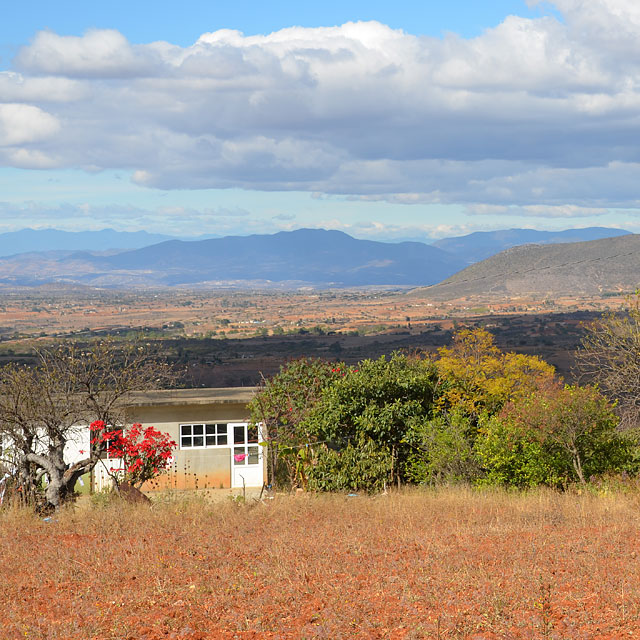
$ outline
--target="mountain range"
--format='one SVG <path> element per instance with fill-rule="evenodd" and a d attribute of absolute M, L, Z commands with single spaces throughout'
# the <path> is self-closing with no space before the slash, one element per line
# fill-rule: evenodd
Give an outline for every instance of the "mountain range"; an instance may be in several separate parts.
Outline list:
<path fill-rule="evenodd" d="M 342 232 L 317 229 L 301 229 L 269 235 L 234 236 L 196 241 L 171 240 L 139 249 L 108 255 L 98 255 L 88 252 L 59 252 L 43 254 L 42 258 L 48 258 L 47 269 L 40 269 L 34 258 L 41 254 L 30 254 L 0 259 L 0 282 L 10 275 L 14 284 L 36 284 L 46 278 L 99 286 L 161 286 L 235 283 L 284 282 L 331 286 L 400 285 L 418 285 L 438 282 L 459 270 L 464 264 L 454 256 L 440 249 L 419 242 L 387 243 L 355 239 Z"/>
<path fill-rule="evenodd" d="M 53 229 L 33 229 L 27 228 L 17 231 L 0 233 L 0 257 L 14 255 L 20 253 L 60 250 L 68 250 L 105 251 L 135 249 L 172 239 L 174 236 L 143 231 L 130 232 L 118 231 L 111 229 L 104 229 L 96 231 L 86 231 L 72 232 Z M 213 236 L 200 236 L 199 239 Z"/>
<path fill-rule="evenodd" d="M 468 272 L 469 262 L 483 255 L 500 252 L 504 247 L 533 240 L 550 244 L 519 247 L 525 253 L 518 253 L 512 248 L 475 265 L 479 273 L 490 274 L 505 256 L 514 255 L 525 264 L 534 248 L 564 251 L 573 251 L 570 244 L 553 244 L 570 240 L 607 236 L 620 236 L 609 240 L 625 240 L 626 230 L 595 228 L 558 232 L 541 232 L 519 229 L 471 234 L 466 236 L 441 240 L 431 245 L 419 242 L 391 243 L 356 239 L 342 232 L 317 229 L 304 229 L 267 235 L 235 236 L 194 240 L 168 239 L 143 232 L 132 234 L 110 230 L 74 234 L 53 230 L 13 232 L 14 248 L 28 245 L 50 249 L 46 251 L 30 251 L 0 258 L 0 284 L 30 286 L 54 282 L 106 287 L 224 286 L 365 286 L 369 285 L 414 286 L 434 285 L 450 277 L 447 287 L 463 284 L 454 274 Z M 0 234 L 0 250 L 7 238 L 11 234 Z M 131 249 L 136 242 L 148 245 Z M 84 251 L 73 250 L 84 243 Z M 498 260 L 487 267 L 483 266 L 490 260 Z M 492 286 L 499 288 L 497 280 Z"/>

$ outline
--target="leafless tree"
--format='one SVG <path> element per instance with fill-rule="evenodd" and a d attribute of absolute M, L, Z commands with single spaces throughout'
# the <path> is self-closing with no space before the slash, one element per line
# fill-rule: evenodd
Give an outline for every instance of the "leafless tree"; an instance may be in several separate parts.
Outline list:
<path fill-rule="evenodd" d="M 611 400 L 616 402 L 616 411 L 620 417 L 622 429 L 637 428 L 640 422 L 640 293 L 629 298 L 626 307 L 622 312 L 605 314 L 602 318 L 588 326 L 586 334 L 576 354 L 577 367 L 581 377 L 597 384 L 602 392 Z"/>
<path fill-rule="evenodd" d="M 126 398 L 133 392 L 167 386 L 171 379 L 169 367 L 154 357 L 146 347 L 138 343 L 119 343 L 105 341 L 85 348 L 72 344 L 37 352 L 37 365 L 30 367 L 11 364 L 0 369 L 0 437 L 4 446 L 5 462 L 13 466 L 16 484 L 26 500 L 32 501 L 41 495 L 46 508 L 57 508 L 72 496 L 78 478 L 93 469 L 104 452 L 106 445 L 98 440 L 88 449 L 84 458 L 73 463 L 65 463 L 64 451 L 69 441 L 77 436 L 79 427 L 85 428 L 94 421 L 101 420 L 111 429 L 126 427 Z M 39 491 L 44 476 L 47 482 L 44 492 Z"/>

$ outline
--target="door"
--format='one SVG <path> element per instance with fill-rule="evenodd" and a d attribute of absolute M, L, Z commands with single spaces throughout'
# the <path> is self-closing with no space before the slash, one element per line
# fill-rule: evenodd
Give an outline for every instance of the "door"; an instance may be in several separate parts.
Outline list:
<path fill-rule="evenodd" d="M 229 423 L 228 428 L 233 440 L 231 452 L 232 488 L 244 487 L 261 487 L 264 481 L 263 460 L 263 447 L 259 445 L 259 429 L 253 426 L 249 427 L 246 423 Z"/>

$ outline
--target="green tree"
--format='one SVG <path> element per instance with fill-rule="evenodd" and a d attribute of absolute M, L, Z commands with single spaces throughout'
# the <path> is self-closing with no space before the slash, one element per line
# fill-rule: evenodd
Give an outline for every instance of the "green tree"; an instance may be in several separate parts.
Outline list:
<path fill-rule="evenodd" d="M 377 489 L 386 484 L 405 482 L 408 478 L 407 463 L 411 447 L 406 435 L 420 422 L 431 417 L 437 382 L 437 371 L 430 360 L 395 353 L 390 357 L 361 361 L 357 367 L 348 368 L 344 374 L 325 387 L 303 423 L 303 428 L 310 439 L 321 444 L 309 472 L 310 486 L 325 489 Z"/>
<path fill-rule="evenodd" d="M 572 482 L 586 483 L 591 476 L 622 469 L 631 462 L 633 446 L 631 440 L 617 430 L 618 419 L 607 400 L 594 387 L 566 386 L 554 385 L 541 392 L 518 398 L 507 404 L 499 414 L 485 417 L 481 422 L 475 449 L 486 471 L 485 482 L 518 486 L 546 485 L 560 487 Z"/>
<path fill-rule="evenodd" d="M 301 461 L 306 456 L 298 454 L 302 447 L 312 440 L 312 435 L 304 428 L 304 421 L 319 399 L 324 388 L 334 380 L 342 376 L 347 369 L 344 363 L 333 363 L 319 359 L 309 358 L 301 358 L 290 362 L 280 368 L 279 373 L 270 379 L 263 378 L 260 389 L 249 405 L 251 418 L 254 424 L 262 424 L 264 436 L 269 444 L 267 456 L 269 481 L 273 483 L 294 484 L 301 480 L 301 472 L 304 466 Z"/>

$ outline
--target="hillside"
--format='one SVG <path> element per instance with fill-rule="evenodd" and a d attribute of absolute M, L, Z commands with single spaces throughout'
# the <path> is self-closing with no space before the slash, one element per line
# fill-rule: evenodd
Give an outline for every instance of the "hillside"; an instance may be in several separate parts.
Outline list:
<path fill-rule="evenodd" d="M 569 295 L 591 295 L 615 291 L 633 291 L 640 283 L 640 235 L 633 234 L 617 237 L 584 242 L 550 245 L 528 245 L 512 248 L 490 258 L 466 268 L 439 284 L 428 289 L 418 289 L 410 295 L 425 296 L 437 300 L 476 296 L 516 297 L 531 294 L 548 296 Z"/>
<path fill-rule="evenodd" d="M 432 246 L 445 250 L 470 264 L 484 260 L 509 248 L 526 244 L 554 244 L 587 241 L 630 234 L 627 230 L 599 227 L 580 228 L 560 231 L 542 231 L 530 229 L 513 229 L 482 232 L 475 232 L 464 236 L 445 238 L 433 243 Z"/>

